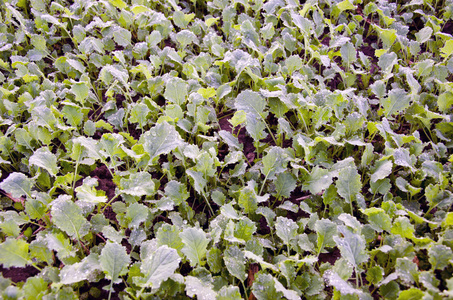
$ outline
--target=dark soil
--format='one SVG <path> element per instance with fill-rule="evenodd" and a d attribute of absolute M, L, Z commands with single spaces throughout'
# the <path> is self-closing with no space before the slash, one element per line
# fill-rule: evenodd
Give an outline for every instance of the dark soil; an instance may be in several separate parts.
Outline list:
<path fill-rule="evenodd" d="M 8 278 L 12 280 L 12 281 L 16 283 L 19 282 L 24 282 L 28 279 L 26 278 L 32 277 L 38 274 L 39 272 L 37 269 L 32 266 L 28 266 L 21 268 L 14 267 L 8 268 L 4 268 L 2 264 L 0 267 L 0 272 L 4 278 Z"/>

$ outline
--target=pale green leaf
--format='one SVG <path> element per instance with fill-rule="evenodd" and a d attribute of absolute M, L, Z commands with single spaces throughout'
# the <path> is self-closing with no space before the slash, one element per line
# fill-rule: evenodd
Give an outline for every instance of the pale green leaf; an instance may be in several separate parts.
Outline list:
<path fill-rule="evenodd" d="M 337 191 L 339 195 L 345 199 L 347 203 L 351 203 L 361 191 L 362 185 L 360 178 L 360 176 L 357 171 L 356 167 L 350 167 L 350 166 L 343 169 L 339 172 L 338 180 L 336 182 Z"/>
<path fill-rule="evenodd" d="M 203 266 L 204 264 L 204 259 L 206 255 L 207 249 L 207 245 L 209 244 L 209 240 L 205 233 L 202 229 L 196 228 L 186 228 L 179 234 L 184 244 L 182 251 L 190 261 L 191 266 L 195 267 L 196 265 Z"/>
<path fill-rule="evenodd" d="M 61 196 L 52 202 L 52 207 L 51 211 L 52 219 L 53 223 L 60 229 L 66 232 L 66 233 L 74 238 L 80 238 L 87 234 L 90 226 L 90 223 L 83 217 L 81 208 L 76 204 L 72 201 L 70 196 Z"/>
<path fill-rule="evenodd" d="M 137 172 L 139 173 L 134 173 L 130 175 L 128 179 L 124 178 L 120 179 L 121 192 L 128 195 L 141 197 L 147 195 L 152 196 L 155 191 L 155 185 L 152 180 L 151 175 L 147 172 Z"/>
<path fill-rule="evenodd" d="M 118 283 L 119 276 L 123 275 L 127 273 L 127 268 L 130 263 L 130 258 L 127 252 L 125 247 L 119 244 L 115 243 L 108 242 L 103 248 L 99 257 L 100 266 L 106 275 L 106 277 L 114 283 Z"/>
<path fill-rule="evenodd" d="M 290 245 L 290 242 L 296 238 L 297 234 L 298 227 L 297 223 L 292 220 L 285 217 L 280 217 L 279 215 L 276 220 L 275 227 L 277 236 L 287 245 Z"/>
<path fill-rule="evenodd" d="M 0 246 L 0 264 L 2 264 L 4 268 L 17 267 L 24 267 L 29 264 L 31 264 L 31 260 L 29 254 L 29 244 L 25 241 L 21 239 L 7 238 Z"/>
<path fill-rule="evenodd" d="M 158 248 L 152 253 L 148 256 L 144 258 L 141 266 L 141 270 L 144 275 L 144 283 L 141 285 L 144 287 L 150 287 L 154 289 L 159 287 L 163 281 L 167 280 L 175 271 L 178 267 L 181 259 L 176 250 L 164 245 Z"/>
<path fill-rule="evenodd" d="M 224 262 L 226 267 L 230 274 L 237 278 L 243 283 L 247 277 L 247 274 L 245 270 L 245 257 L 243 252 L 236 246 L 232 246 L 227 248 L 223 255 Z"/>
<path fill-rule="evenodd" d="M 164 123 L 157 124 L 152 128 L 148 131 L 142 135 L 141 140 L 143 140 L 144 149 L 150 156 L 150 164 L 154 164 L 157 162 L 157 158 L 162 154 L 167 154 L 178 147 L 184 144 L 179 134 L 174 127 L 166 122 L 162 122 Z"/>
<path fill-rule="evenodd" d="M 186 102 L 186 98 L 188 94 L 188 84 L 183 80 L 179 78 L 172 78 L 167 81 L 164 96 L 167 100 L 179 106 L 180 106 Z"/>
<path fill-rule="evenodd" d="M 19 198 L 23 195 L 31 196 L 31 190 L 34 184 L 32 180 L 22 173 L 15 172 L 12 173 L 5 179 L 0 183 L 0 188 L 11 195 L 11 196 L 15 198 Z"/>

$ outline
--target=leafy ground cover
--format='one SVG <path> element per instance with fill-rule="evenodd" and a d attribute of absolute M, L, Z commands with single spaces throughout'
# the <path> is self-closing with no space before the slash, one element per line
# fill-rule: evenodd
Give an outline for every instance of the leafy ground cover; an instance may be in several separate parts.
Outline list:
<path fill-rule="evenodd" d="M 0 289 L 3 299 L 273 299 L 439 299 L 453 297 L 452 141 L 453 137 L 453 2 L 432 0 L 392 1 L 312 0 L 301 4 L 294 0 L 246 1 L 111 0 L 98 1 L 3 0 L 0 10 L 0 130 L 1 204 L 0 221 Z"/>

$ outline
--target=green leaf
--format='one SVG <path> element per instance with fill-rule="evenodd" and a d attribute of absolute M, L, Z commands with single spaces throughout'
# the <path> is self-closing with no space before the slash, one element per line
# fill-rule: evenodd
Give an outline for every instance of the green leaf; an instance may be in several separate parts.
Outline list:
<path fill-rule="evenodd" d="M 243 252 L 236 246 L 230 246 L 232 247 L 228 247 L 224 253 L 224 257 L 223 257 L 225 264 L 226 267 L 230 274 L 237 278 L 242 282 L 244 282 L 247 277 L 247 273 L 245 271 L 245 257 Z"/>
<path fill-rule="evenodd" d="M 338 176 L 338 180 L 336 182 L 337 191 L 339 195 L 345 199 L 347 203 L 351 203 L 356 197 L 360 193 L 362 186 L 360 179 L 360 175 L 359 175 L 355 166 L 354 167 L 348 166 L 340 171 Z"/>
<path fill-rule="evenodd" d="M 47 210 L 47 207 L 41 201 L 34 199 L 28 199 L 25 203 L 25 209 L 26 213 L 31 217 L 29 218 L 39 220 L 46 214 Z"/>
<path fill-rule="evenodd" d="M 408 108 L 410 103 L 411 98 L 404 90 L 399 88 L 395 88 L 390 91 L 388 97 L 381 99 L 385 115 L 387 118 L 389 117 L 397 114 Z"/>
<path fill-rule="evenodd" d="M 29 254 L 29 244 L 23 240 L 19 239 L 11 238 L 8 237 L 0 246 L 0 262 L 4 268 L 17 267 L 24 267 L 32 263 Z"/>
<path fill-rule="evenodd" d="M 231 286 L 223 286 L 218 293 L 216 300 L 242 300 L 241 294 L 239 289 L 237 286 L 233 286 L 229 285 Z"/>
<path fill-rule="evenodd" d="M 66 265 L 62 268 L 59 275 L 60 277 L 60 283 L 65 284 L 71 284 L 86 280 L 88 280 L 91 276 L 95 275 L 96 271 L 101 269 L 101 266 L 99 262 L 99 258 L 98 254 L 92 253 L 81 261 L 77 263 Z"/>
<path fill-rule="evenodd" d="M 451 92 L 446 92 L 441 94 L 440 94 L 437 99 L 437 103 L 439 108 L 442 112 L 447 113 L 450 111 L 453 104 L 453 93 Z"/>
<path fill-rule="evenodd" d="M 360 235 L 349 231 L 346 227 L 341 225 L 342 226 L 338 226 L 338 231 L 341 233 L 342 237 L 336 236 L 332 237 L 340 250 L 342 257 L 346 259 L 350 264 L 356 268 L 360 265 L 368 260 L 368 256 L 365 249 L 366 245 L 364 238 Z"/>
<path fill-rule="evenodd" d="M 195 295 L 197 300 L 207 300 L 216 299 L 216 293 L 213 289 L 213 285 L 210 282 L 202 281 L 199 278 L 191 276 L 187 276 L 185 277 L 186 291 L 188 297 L 194 298 Z"/>
<path fill-rule="evenodd" d="M 450 263 L 451 265 L 451 261 L 453 258 L 453 253 L 450 247 L 444 246 L 446 245 L 442 245 L 436 244 L 438 245 L 432 245 L 428 250 L 429 261 L 431 265 L 434 270 L 439 269 L 441 270 L 446 268 Z"/>
<path fill-rule="evenodd" d="M 440 48 L 441 54 L 442 57 L 447 58 L 452 54 L 453 54 L 453 39 L 450 39 L 446 41 L 444 47 Z"/>
<path fill-rule="evenodd" d="M 335 241 L 333 239 L 334 236 L 337 235 L 337 225 L 331 221 L 327 219 L 316 220 L 314 227 L 315 230 L 317 235 L 317 245 L 318 253 L 322 253 L 325 247 L 332 247 L 336 245 Z"/>
<path fill-rule="evenodd" d="M 179 266 L 181 260 L 176 250 L 164 245 L 156 249 L 151 255 L 144 258 L 141 265 L 141 270 L 144 275 L 144 283 L 140 285 L 143 287 L 150 287 L 154 289 L 159 288 L 162 282 L 166 280 L 173 275 L 175 271 Z"/>
<path fill-rule="evenodd" d="M 126 248 L 116 243 L 108 242 L 104 247 L 101 252 L 99 259 L 100 265 L 102 269 L 107 276 L 108 279 L 112 281 L 112 283 L 120 283 L 119 276 L 126 274 L 128 270 L 127 268 L 130 263 L 130 258 L 127 253 Z"/>
<path fill-rule="evenodd" d="M 356 50 L 351 42 L 347 42 L 347 43 L 342 46 L 341 46 L 340 50 L 341 56 L 343 60 L 344 65 L 348 66 L 353 63 L 356 62 L 357 58 L 356 56 L 357 56 Z M 345 2 L 349 2 L 347 1 L 343 1 L 342 3 Z"/>
<path fill-rule="evenodd" d="M 326 279 L 328 283 L 328 285 L 332 286 L 343 295 L 362 295 L 363 293 L 361 290 L 354 288 L 351 284 L 344 280 L 336 273 L 331 271 L 327 271 L 324 276 Z"/>
<path fill-rule="evenodd" d="M 406 285 L 410 285 L 414 283 L 414 282 L 418 282 L 418 275 L 419 271 L 416 264 L 411 260 L 407 257 L 403 258 L 397 257 L 396 262 L 395 269 L 398 276 Z"/>
<path fill-rule="evenodd" d="M 295 239 L 297 235 L 298 226 L 297 223 L 292 220 L 285 217 L 279 217 L 281 216 L 277 217 L 275 227 L 277 236 L 286 244 L 284 245 L 290 245 L 291 240 Z"/>
<path fill-rule="evenodd" d="M 371 182 L 373 183 L 381 179 L 383 179 L 389 176 L 392 172 L 392 168 L 393 166 L 392 161 L 388 160 L 381 160 L 376 162 L 374 171 L 371 175 Z"/>
<path fill-rule="evenodd" d="M 433 32 L 433 30 L 431 27 L 427 26 L 425 27 L 419 31 L 420 32 L 415 33 L 415 35 L 417 42 L 422 43 L 426 43 L 424 42 L 428 41 L 431 36 Z"/>
<path fill-rule="evenodd" d="M 139 104 L 134 105 L 131 111 L 131 115 L 129 119 L 130 122 L 134 123 L 138 123 L 141 128 L 143 128 L 146 124 L 148 120 L 147 117 L 150 112 L 150 110 L 147 105 L 142 103 L 137 103 Z"/>
<path fill-rule="evenodd" d="M 410 289 L 402 291 L 400 293 L 397 299 L 400 300 L 414 300 L 423 299 L 423 298 L 425 294 L 424 292 L 416 288 L 410 288 Z"/>
<path fill-rule="evenodd" d="M 190 261 L 191 266 L 195 267 L 196 265 L 203 266 L 204 264 L 204 259 L 206 255 L 207 249 L 207 245 L 209 244 L 209 240 L 206 235 L 206 234 L 202 229 L 198 228 L 185 228 L 179 235 L 182 240 L 184 244 L 182 251 Z"/>
<path fill-rule="evenodd" d="M 277 291 L 275 287 L 275 283 L 274 279 L 271 275 L 267 274 L 259 273 L 259 274 L 253 283 L 252 288 L 253 295 L 259 300 L 274 300 L 281 299 L 283 295 L 282 292 Z"/>
<path fill-rule="evenodd" d="M 368 220 L 372 228 L 378 232 L 381 232 L 385 230 L 385 231 L 390 232 L 392 225 L 392 221 L 385 211 L 381 208 L 372 207 L 364 210 L 362 212 L 368 216 Z"/>
<path fill-rule="evenodd" d="M 205 193 L 205 189 L 207 182 L 207 180 L 206 180 L 201 172 L 194 171 L 193 169 L 189 169 L 185 172 L 192 178 L 193 182 L 193 186 L 198 193 L 203 194 Z"/>
<path fill-rule="evenodd" d="M 19 198 L 23 195 L 31 196 L 31 189 L 34 184 L 32 180 L 22 173 L 15 172 L 10 174 L 7 178 L 0 183 L 0 188 L 4 190 L 5 192 L 10 194 L 14 198 Z"/>
<path fill-rule="evenodd" d="M 75 190 L 77 194 L 76 195 L 78 199 L 85 202 L 97 204 L 98 203 L 103 203 L 107 202 L 108 198 L 105 196 L 105 192 L 103 191 L 99 191 L 95 188 L 98 186 L 98 181 L 96 178 L 92 178 L 89 176 L 83 179 L 83 181 L 82 185 L 76 188 Z"/>
<path fill-rule="evenodd" d="M 117 26 L 113 32 L 113 37 L 115 42 L 119 45 L 123 47 L 127 47 L 127 46 L 131 45 L 131 40 L 132 36 L 130 31 L 118 26 Z"/>
<path fill-rule="evenodd" d="M 397 234 L 404 238 L 409 238 L 409 239 L 414 237 L 414 231 L 415 231 L 414 227 L 410 222 L 410 220 L 406 217 L 402 216 L 397 218 L 393 221 L 391 232 L 393 234 Z"/>
<path fill-rule="evenodd" d="M 304 182 L 302 188 L 303 190 L 307 190 L 312 194 L 316 194 L 320 193 L 331 185 L 332 181 L 332 176 L 329 171 L 318 166 L 315 166 L 311 171 L 311 172 L 308 177 Z"/>
<path fill-rule="evenodd" d="M 222 260 L 223 256 L 223 252 L 220 249 L 216 248 L 211 248 L 207 253 L 207 261 L 209 268 L 213 274 L 222 272 L 223 267 Z"/>
<path fill-rule="evenodd" d="M 272 180 L 276 178 L 275 175 L 283 172 L 286 170 L 287 158 L 285 151 L 279 147 L 271 147 L 267 154 L 263 157 L 262 162 L 263 166 L 261 170 L 265 177 Z"/>
<path fill-rule="evenodd" d="M 85 82 L 77 82 L 79 83 L 74 83 L 71 87 L 71 91 L 75 96 L 75 100 L 83 104 L 85 103 L 85 101 L 88 97 L 90 88 L 89 87 Z"/>
<path fill-rule="evenodd" d="M 154 194 L 155 190 L 155 185 L 152 180 L 151 175 L 147 172 L 137 172 L 139 173 L 134 173 L 130 175 L 128 179 L 124 178 L 120 179 L 121 192 L 128 195 L 141 197 L 146 195 L 150 196 Z"/>
<path fill-rule="evenodd" d="M 42 297 L 46 292 L 48 288 L 48 284 L 47 283 L 43 278 L 35 277 L 28 277 L 26 282 L 23 287 L 24 295 L 26 300 L 28 300 L 41 299 Z"/>
<path fill-rule="evenodd" d="M 352 4 L 349 0 L 345 0 L 343 1 L 338 3 L 337 5 L 338 9 L 342 12 L 346 10 L 355 10 L 357 7 Z"/>
<path fill-rule="evenodd" d="M 71 201 L 71 196 L 64 195 L 59 197 L 52 202 L 52 206 L 51 213 L 53 222 L 57 227 L 65 232 L 69 235 L 75 238 L 79 239 L 88 233 L 90 225 L 90 223 L 83 217 L 81 209 L 78 205 Z"/>
<path fill-rule="evenodd" d="M 128 220 L 128 227 L 131 228 L 137 228 L 139 227 L 141 223 L 145 222 L 148 216 L 148 211 L 149 211 L 148 207 L 143 204 L 137 203 L 133 203 L 127 208 L 126 213 L 126 220 Z"/>
<path fill-rule="evenodd" d="M 266 107 L 266 103 L 264 99 L 256 92 L 249 90 L 247 90 L 240 93 L 237 97 L 234 104 L 236 109 L 244 111 L 246 114 L 250 114 L 260 116 L 264 116 L 264 111 Z"/>
<path fill-rule="evenodd" d="M 157 162 L 157 158 L 162 154 L 167 154 L 178 147 L 184 144 L 179 134 L 174 127 L 166 122 L 162 122 L 164 123 L 157 124 L 152 128 L 148 131 L 142 135 L 141 140 L 143 140 L 144 149 L 150 156 L 150 164 L 154 164 Z"/>
<path fill-rule="evenodd" d="M 179 106 L 180 106 L 186 102 L 186 98 L 188 94 L 188 84 L 183 80 L 179 78 L 171 78 L 167 81 L 164 96 L 167 100 Z"/>
<path fill-rule="evenodd" d="M 297 182 L 297 181 L 292 174 L 288 173 L 284 172 L 286 173 L 281 173 L 277 175 L 277 178 L 275 182 L 276 192 L 276 198 L 280 199 L 281 197 L 285 198 L 289 198 L 292 192 L 296 188 Z"/>

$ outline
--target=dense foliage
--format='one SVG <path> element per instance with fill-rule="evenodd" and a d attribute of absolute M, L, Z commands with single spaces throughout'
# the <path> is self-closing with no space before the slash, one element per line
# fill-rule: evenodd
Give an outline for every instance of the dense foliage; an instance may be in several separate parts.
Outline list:
<path fill-rule="evenodd" d="M 437 299 L 453 297 L 453 197 L 452 193 L 453 131 L 453 2 L 432 0 L 393 1 L 311 0 L 301 4 L 294 0 L 212 0 L 155 0 L 0 0 L 0 165 L 1 169 L 0 256 L 0 293 L 4 299 L 166 299 L 172 298 L 223 299 Z"/>

